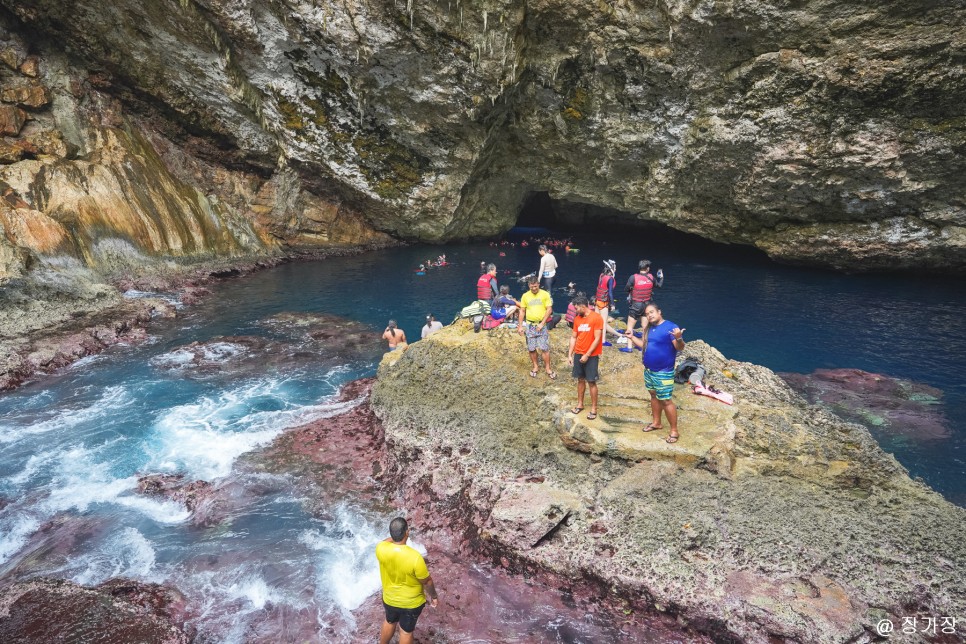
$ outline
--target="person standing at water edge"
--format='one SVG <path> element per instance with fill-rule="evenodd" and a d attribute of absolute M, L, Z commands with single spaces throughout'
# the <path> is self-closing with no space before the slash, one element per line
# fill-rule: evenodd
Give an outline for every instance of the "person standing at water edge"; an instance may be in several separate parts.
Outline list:
<path fill-rule="evenodd" d="M 659 270 L 657 281 L 649 271 L 650 267 L 650 260 L 644 259 L 639 262 L 639 273 L 631 276 L 628 280 L 625 289 L 629 294 L 629 306 L 627 322 L 627 331 L 632 332 L 637 321 L 643 317 L 646 304 L 650 301 L 655 287 L 663 287 L 663 272 Z"/>
<path fill-rule="evenodd" d="M 604 327 L 605 331 L 603 339 L 603 346 L 610 346 L 610 343 L 606 341 L 606 332 L 609 331 L 622 339 L 624 337 L 608 325 L 609 312 L 614 309 L 614 295 L 613 291 L 616 284 L 616 262 L 613 260 L 605 260 L 602 272 L 599 277 L 598 284 L 595 296 L 595 309 L 602 319 L 604 323 Z"/>
<path fill-rule="evenodd" d="M 599 357 L 602 351 L 602 340 L 604 325 L 603 318 L 597 313 L 590 309 L 589 302 L 586 296 L 581 295 L 574 298 L 573 303 L 577 314 L 574 320 L 568 355 L 568 364 L 572 366 L 572 375 L 578 379 L 577 392 L 577 404 L 570 412 L 576 415 L 584 409 L 584 400 L 585 390 L 589 386 L 591 402 L 591 410 L 587 415 L 587 420 L 595 420 L 598 412 L 598 371 Z"/>
<path fill-rule="evenodd" d="M 400 347 L 400 345 L 405 346 L 407 342 L 405 334 L 402 330 L 397 328 L 397 324 L 395 320 L 389 320 L 386 328 L 382 336 L 388 343 L 388 350 L 393 351 Z"/>
<path fill-rule="evenodd" d="M 378 543 L 375 550 L 379 564 L 383 593 L 385 619 L 380 632 L 379 644 L 388 644 L 399 626 L 400 631 L 399 644 L 413 643 L 413 633 L 418 619 L 428 599 L 434 609 L 438 604 L 438 594 L 423 557 L 414 549 L 406 544 L 410 533 L 407 520 L 398 516 L 390 522 L 390 537 Z"/>
<path fill-rule="evenodd" d="M 547 291 L 540 289 L 539 279 L 535 276 L 529 279 L 529 291 L 522 296 L 520 304 L 518 333 L 526 335 L 527 347 L 532 363 L 532 369 L 529 375 L 535 378 L 539 370 L 537 351 L 541 351 L 544 361 L 547 375 L 551 379 L 556 379 L 556 373 L 551 369 L 549 342 L 549 331 L 546 326 L 548 321 L 552 318 L 552 298 Z"/>
<path fill-rule="evenodd" d="M 652 421 L 641 431 L 648 432 L 662 429 L 661 418 L 662 411 L 670 426 L 670 432 L 665 442 L 674 443 L 679 439 L 676 407 L 672 399 L 676 353 L 684 349 L 685 343 L 682 337 L 684 331 L 674 323 L 663 319 L 662 312 L 654 302 L 650 302 L 645 306 L 644 316 L 647 323 L 642 329 L 642 338 L 636 338 L 631 331 L 627 331 L 627 338 L 638 347 L 643 349 L 642 356 L 645 386 L 650 395 L 650 403 L 652 414 Z"/>
<path fill-rule="evenodd" d="M 538 251 L 541 256 L 540 265 L 537 274 L 540 279 L 540 284 L 541 288 L 549 293 L 552 293 L 552 287 L 555 281 L 556 270 L 558 266 L 556 260 L 548 250 L 547 245 L 540 245 Z"/>
<path fill-rule="evenodd" d="M 432 314 L 426 316 L 426 323 L 421 331 L 421 338 L 423 339 L 442 329 L 443 327 L 442 323 L 438 322 Z"/>

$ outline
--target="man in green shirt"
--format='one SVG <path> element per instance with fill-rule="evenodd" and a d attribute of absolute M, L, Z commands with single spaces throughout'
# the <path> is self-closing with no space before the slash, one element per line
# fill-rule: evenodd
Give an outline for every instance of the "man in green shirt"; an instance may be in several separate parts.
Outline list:
<path fill-rule="evenodd" d="M 416 623 L 429 597 L 431 607 L 436 608 L 438 604 L 438 594 L 423 558 L 416 550 L 407 545 L 409 530 L 407 520 L 399 516 L 390 522 L 390 537 L 376 545 L 376 554 L 380 567 L 385 615 L 380 635 L 380 644 L 388 644 L 399 626 L 401 630 L 398 644 L 411 644 Z"/>
<path fill-rule="evenodd" d="M 556 373 L 551 369 L 549 342 L 549 332 L 546 325 L 552 317 L 552 298 L 548 292 L 540 288 L 539 278 L 534 276 L 528 281 L 529 291 L 522 296 L 520 302 L 518 334 L 526 334 L 527 347 L 532 363 L 531 377 L 536 377 L 539 370 L 537 352 L 541 351 L 544 361 L 547 375 L 551 379 L 556 379 Z"/>

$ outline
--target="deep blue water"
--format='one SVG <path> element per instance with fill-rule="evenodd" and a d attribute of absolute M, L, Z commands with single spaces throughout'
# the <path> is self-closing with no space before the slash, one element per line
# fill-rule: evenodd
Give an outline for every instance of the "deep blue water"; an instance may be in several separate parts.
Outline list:
<path fill-rule="evenodd" d="M 227 525 L 209 530 L 186 528 L 184 508 L 133 494 L 137 474 L 145 472 L 183 472 L 190 477 L 219 481 L 230 475 L 238 455 L 266 443 L 284 429 L 340 411 L 333 397 L 342 383 L 374 373 L 379 351 L 336 362 L 326 356 L 234 377 L 197 376 L 175 367 L 187 343 L 234 335 L 272 336 L 261 320 L 280 312 L 328 313 L 364 321 L 380 332 L 392 317 L 414 342 L 429 312 L 446 324 L 473 298 L 481 260 L 498 264 L 498 279 L 519 296 L 526 287 L 514 277 L 537 270 L 537 247 L 470 245 L 413 246 L 315 262 L 293 263 L 215 285 L 213 296 L 152 327 L 153 341 L 139 347 L 121 347 L 85 360 L 59 375 L 0 396 L 0 496 L 12 502 L 0 509 L 0 576 L 18 564 L 44 524 L 59 516 L 85 520 L 91 537 L 32 560 L 30 573 L 57 575 L 92 584 L 117 575 L 174 583 L 205 608 L 196 625 L 214 641 L 241 641 L 251 620 L 266 629 L 266 607 L 283 605 L 317 614 L 320 627 L 334 622 L 351 625 L 351 611 L 379 586 L 369 551 L 382 532 L 384 516 L 346 501 L 325 520 L 307 514 L 285 481 L 266 476 L 239 483 L 252 492 L 252 503 L 235 511 Z M 610 235 L 574 234 L 578 254 L 555 250 L 560 265 L 555 295 L 561 311 L 568 298 L 560 288 L 573 280 L 579 289 L 593 291 L 604 258 L 617 261 L 619 287 L 644 256 L 666 272 L 666 284 L 655 296 L 667 318 L 686 328 L 687 339 L 704 339 L 732 359 L 759 363 L 780 372 L 808 373 L 818 368 L 850 367 L 925 383 L 943 390 L 942 407 L 951 436 L 929 441 L 877 430 L 874 436 L 911 471 L 956 503 L 966 503 L 966 311 L 966 288 L 962 280 L 912 274 L 856 276 L 776 265 L 750 249 L 714 245 L 688 236 L 641 230 Z M 212 552 L 274 551 L 272 564 L 250 561 L 212 565 Z M 452 264 L 415 275 L 417 265 L 444 252 Z M 544 231 L 516 230 L 508 239 L 516 242 Z M 229 343 L 216 351 L 240 350 Z M 329 536 L 352 534 L 350 541 Z"/>

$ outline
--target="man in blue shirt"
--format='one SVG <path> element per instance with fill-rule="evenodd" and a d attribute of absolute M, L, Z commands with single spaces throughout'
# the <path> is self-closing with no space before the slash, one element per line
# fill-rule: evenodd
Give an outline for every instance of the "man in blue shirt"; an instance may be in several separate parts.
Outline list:
<path fill-rule="evenodd" d="M 676 443 L 679 438 L 676 407 L 672 399 L 676 353 L 684 349 L 685 343 L 682 337 L 684 330 L 672 322 L 664 320 L 660 308 L 653 302 L 648 302 L 644 310 L 644 317 L 648 323 L 643 330 L 642 338 L 636 338 L 631 331 L 626 332 L 627 338 L 638 347 L 643 349 L 642 356 L 645 386 L 649 392 L 653 421 L 643 428 L 644 433 L 663 429 L 661 418 L 662 411 L 670 426 L 670 434 L 665 440 L 669 443 Z"/>

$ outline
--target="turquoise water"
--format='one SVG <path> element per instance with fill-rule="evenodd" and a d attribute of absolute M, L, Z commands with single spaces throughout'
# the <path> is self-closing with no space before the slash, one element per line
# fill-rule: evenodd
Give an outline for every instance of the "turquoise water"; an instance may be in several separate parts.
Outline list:
<path fill-rule="evenodd" d="M 253 371 L 199 370 L 186 361 L 185 344 L 204 342 L 211 365 L 228 364 L 247 348 L 226 335 L 279 339 L 264 319 L 281 312 L 327 313 L 364 321 L 379 333 L 393 317 L 413 342 L 430 311 L 445 324 L 473 298 L 481 261 L 497 263 L 499 283 L 509 282 L 516 296 L 524 291 L 515 274 L 534 271 L 540 261 L 535 247 L 475 245 L 414 246 L 316 262 L 294 263 L 215 285 L 213 297 L 151 327 L 152 341 L 138 347 L 120 347 L 80 362 L 62 374 L 0 396 L 0 497 L 10 503 L 0 506 L 0 574 L 51 574 L 93 584 L 118 575 L 177 584 L 199 608 L 193 619 L 208 641 L 243 641 L 252 624 L 272 633 L 273 605 L 308 614 L 323 628 L 338 624 L 344 634 L 354 632 L 352 612 L 379 588 L 369 548 L 382 536 L 386 515 L 348 498 L 323 519 L 307 513 L 285 478 L 237 471 L 237 459 L 291 427 L 339 413 L 345 406 L 334 399 L 340 384 L 374 373 L 379 351 L 312 356 L 273 362 Z M 877 439 L 911 471 L 955 502 L 966 505 L 966 316 L 963 281 L 921 275 L 855 276 L 779 266 L 746 249 L 720 247 L 678 234 L 636 232 L 610 236 L 577 235 L 578 254 L 555 251 L 560 265 L 555 296 L 561 305 L 568 296 L 559 288 L 574 280 L 579 288 L 592 291 L 603 259 L 615 259 L 621 286 L 642 256 L 665 270 L 665 288 L 656 293 L 666 318 L 686 328 L 687 339 L 703 338 L 732 359 L 759 363 L 778 371 L 808 373 L 818 368 L 850 367 L 923 382 L 943 390 L 941 409 L 950 430 L 948 439 L 924 441 L 901 434 L 875 432 Z M 215 528 L 193 528 L 183 507 L 134 494 L 137 474 L 155 472 L 181 473 L 241 489 L 227 521 Z M 415 275 L 419 263 L 445 252 L 452 264 Z M 236 553 L 272 552 L 271 561 Z M 523 229 L 509 238 L 518 241 L 535 233 Z M 579 632 L 572 619 L 560 628 Z"/>

